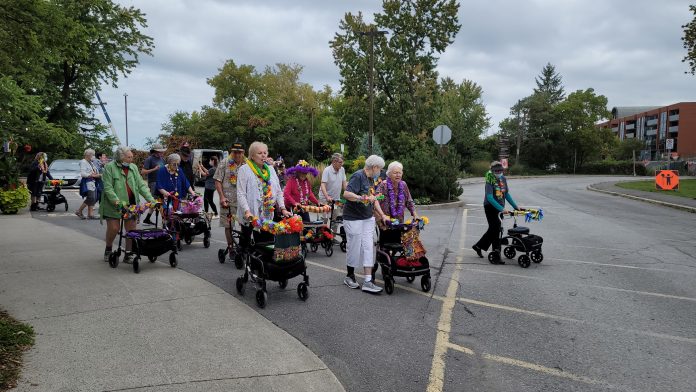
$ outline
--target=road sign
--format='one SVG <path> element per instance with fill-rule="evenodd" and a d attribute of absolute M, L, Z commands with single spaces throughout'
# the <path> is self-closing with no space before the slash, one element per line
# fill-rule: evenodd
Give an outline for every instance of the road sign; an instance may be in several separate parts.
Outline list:
<path fill-rule="evenodd" d="M 504 169 L 507 169 L 508 167 L 508 159 L 506 158 L 504 158 L 500 160 L 501 164 Z"/>
<path fill-rule="evenodd" d="M 450 128 L 446 125 L 438 125 L 433 131 L 433 138 L 436 143 L 440 145 L 447 144 L 451 140 L 452 132 Z"/>
<path fill-rule="evenodd" d="M 672 150 L 674 146 L 674 140 L 673 138 L 669 138 L 665 140 L 666 144 L 666 149 L 668 150 Z"/>
<path fill-rule="evenodd" d="M 679 174 L 677 170 L 656 170 L 655 179 L 656 190 L 671 190 L 678 191 L 679 187 Z"/>

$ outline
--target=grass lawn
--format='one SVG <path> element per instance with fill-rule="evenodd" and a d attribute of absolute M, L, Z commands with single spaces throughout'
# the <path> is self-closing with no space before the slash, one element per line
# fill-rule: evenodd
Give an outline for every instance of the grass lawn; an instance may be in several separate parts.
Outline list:
<path fill-rule="evenodd" d="M 655 188 L 655 180 L 622 182 L 615 184 L 619 187 L 627 189 L 631 189 L 650 192 L 665 192 L 666 194 L 696 199 L 696 179 L 690 179 L 686 180 L 681 180 L 679 184 L 679 191 L 657 191 Z"/>
<path fill-rule="evenodd" d="M 32 327 L 21 323 L 11 317 L 5 312 L 0 309 L 0 391 L 8 391 L 16 386 L 16 382 L 20 372 L 22 363 L 22 353 L 33 345 L 34 341 L 34 333 Z"/>

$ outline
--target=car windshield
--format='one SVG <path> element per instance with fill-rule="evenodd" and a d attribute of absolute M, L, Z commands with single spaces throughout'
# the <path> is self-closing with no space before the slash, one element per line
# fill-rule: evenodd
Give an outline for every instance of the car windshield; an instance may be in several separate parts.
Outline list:
<path fill-rule="evenodd" d="M 78 160 L 61 160 L 52 162 L 50 166 L 50 170 L 55 171 L 79 171 L 80 169 Z"/>

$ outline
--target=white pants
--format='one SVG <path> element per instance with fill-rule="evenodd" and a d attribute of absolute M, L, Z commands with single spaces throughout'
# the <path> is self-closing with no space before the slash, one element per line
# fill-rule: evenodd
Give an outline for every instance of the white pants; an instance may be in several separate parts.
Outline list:
<path fill-rule="evenodd" d="M 348 266 L 357 268 L 361 266 L 366 267 L 374 267 L 374 242 L 373 235 L 375 228 L 375 217 L 362 220 L 354 220 L 344 221 L 344 227 L 347 238 L 347 253 L 346 257 Z"/>

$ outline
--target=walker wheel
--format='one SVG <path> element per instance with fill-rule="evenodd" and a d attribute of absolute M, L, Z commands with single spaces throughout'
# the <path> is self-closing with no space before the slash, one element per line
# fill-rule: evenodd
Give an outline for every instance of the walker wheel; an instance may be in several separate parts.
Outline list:
<path fill-rule="evenodd" d="M 242 278 L 244 283 L 248 282 L 249 278 L 249 276 L 248 272 L 245 272 Z"/>
<path fill-rule="evenodd" d="M 394 289 L 394 281 L 392 277 L 390 276 L 385 276 L 384 279 L 385 283 L 384 287 L 385 291 L 388 295 L 391 295 L 393 293 Z"/>
<path fill-rule="evenodd" d="M 491 264 L 496 264 L 500 262 L 500 256 L 499 252 L 495 251 L 491 251 L 488 255 L 488 259 Z"/>
<path fill-rule="evenodd" d="M 119 262 L 119 256 L 120 256 L 118 252 L 112 252 L 109 256 L 108 263 L 109 261 L 109 265 L 111 268 L 115 268 L 118 266 Z"/>
<path fill-rule="evenodd" d="M 297 289 L 298 296 L 302 301 L 306 301 L 307 300 L 309 295 L 308 288 L 307 284 L 304 282 L 302 282 L 298 284 Z"/>
<path fill-rule="evenodd" d="M 176 245 L 178 251 L 180 251 L 184 248 L 183 247 L 181 243 L 181 241 L 182 240 L 178 239 Z"/>
<path fill-rule="evenodd" d="M 211 241 L 208 235 L 206 235 L 203 240 L 203 244 L 205 248 L 209 248 L 211 244 Z"/>
<path fill-rule="evenodd" d="M 341 242 L 339 246 L 341 251 L 345 253 L 346 253 L 346 242 Z"/>
<path fill-rule="evenodd" d="M 226 256 L 225 251 L 224 249 L 219 249 L 218 252 L 218 259 L 219 263 L 225 263 Z"/>
<path fill-rule="evenodd" d="M 301 252 L 304 259 L 308 258 L 307 257 L 308 251 L 306 244 L 303 244 L 302 247 Z"/>
<path fill-rule="evenodd" d="M 333 245 L 334 244 L 330 243 L 326 245 L 325 252 L 327 256 L 327 257 L 331 257 L 334 251 L 333 250 Z"/>
<path fill-rule="evenodd" d="M 514 247 L 509 246 L 504 248 L 503 253 L 507 259 L 514 259 L 516 254 L 516 251 Z"/>
<path fill-rule="evenodd" d="M 157 260 L 157 256 L 148 256 L 148 260 L 152 263 L 153 263 Z"/>
<path fill-rule="evenodd" d="M 526 255 L 520 255 L 518 259 L 518 264 L 523 268 L 527 268 L 529 267 L 531 263 L 530 261 L 530 257 Z"/>
<path fill-rule="evenodd" d="M 234 263 L 236 268 L 241 270 L 244 266 L 244 259 L 242 254 L 238 252 L 236 252 L 234 259 Z"/>
<path fill-rule="evenodd" d="M 48 204 L 46 207 L 46 211 L 49 212 L 51 212 L 55 210 L 55 205 L 53 204 Z"/>
<path fill-rule="evenodd" d="M 262 289 L 258 289 L 256 293 L 256 301 L 258 306 L 263 309 L 266 305 L 267 299 L 267 294 Z"/>
<path fill-rule="evenodd" d="M 235 284 L 237 292 L 242 296 L 244 295 L 244 281 L 242 277 L 238 277 L 236 280 Z"/>
<path fill-rule="evenodd" d="M 312 252 L 317 252 L 318 248 L 318 244 L 316 243 L 312 243 L 310 246 Z"/>
<path fill-rule="evenodd" d="M 415 276 L 407 276 L 406 280 L 407 280 L 408 283 L 411 283 L 415 281 Z"/>
<path fill-rule="evenodd" d="M 534 251 L 530 254 L 532 262 L 537 263 L 541 263 L 543 260 L 543 253 L 540 251 Z"/>
<path fill-rule="evenodd" d="M 186 233 L 185 235 L 184 233 L 184 240 L 187 245 L 190 245 L 192 243 L 193 239 L 191 235 L 191 234 Z"/>
<path fill-rule="evenodd" d="M 286 288 L 288 284 L 288 280 L 287 279 L 283 279 L 278 282 L 281 289 L 285 289 Z"/>
<path fill-rule="evenodd" d="M 172 252 L 171 254 L 170 252 L 169 260 L 170 266 L 173 268 L 177 267 L 177 263 L 178 265 L 176 254 Z"/>
<path fill-rule="evenodd" d="M 426 292 L 430 291 L 431 287 L 431 280 L 430 276 L 426 275 L 424 275 L 421 279 L 421 285 L 422 291 Z"/>
<path fill-rule="evenodd" d="M 67 201 L 63 204 L 65 204 L 65 211 L 67 212 L 69 208 Z"/>
<path fill-rule="evenodd" d="M 135 256 L 132 262 L 133 268 L 133 272 L 137 274 L 138 273 L 140 272 L 139 264 L 140 258 L 139 256 Z"/>

